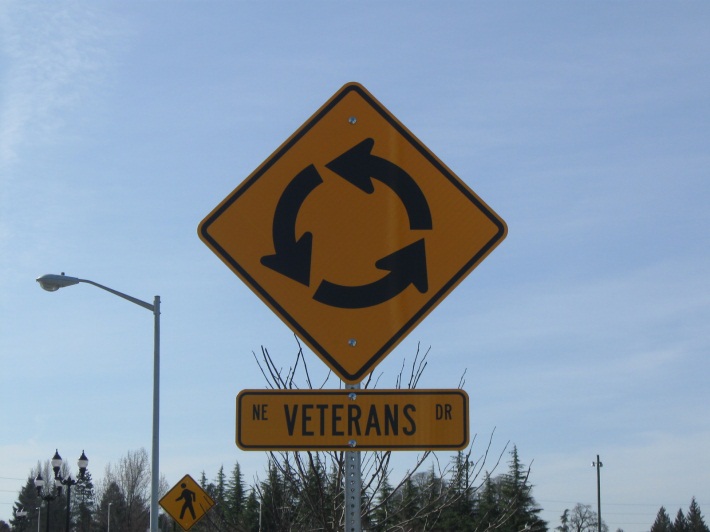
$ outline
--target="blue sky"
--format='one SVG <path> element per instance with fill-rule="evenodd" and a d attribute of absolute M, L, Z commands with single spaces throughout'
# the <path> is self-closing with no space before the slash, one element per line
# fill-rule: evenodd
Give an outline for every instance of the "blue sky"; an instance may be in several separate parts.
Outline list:
<path fill-rule="evenodd" d="M 291 331 L 197 238 L 197 224 L 345 82 L 359 81 L 508 223 L 509 237 L 377 367 L 382 387 L 394 386 L 396 370 L 421 346 L 432 350 L 421 388 L 455 388 L 464 371 L 471 407 L 471 428 L 483 443 L 495 429 L 494 450 L 515 442 L 524 463 L 531 463 L 534 494 L 553 528 L 564 508 L 596 502 L 595 456 L 602 457 L 602 515 L 612 530 L 647 531 L 662 504 L 673 514 L 695 496 L 706 515 L 710 512 L 710 398 L 708 349 L 710 345 L 710 221 L 708 213 L 710 153 L 710 5 L 704 2 L 163 2 L 34 2 L 6 0 L 0 4 L 0 358 L 0 519 L 8 519 L 17 493 L 33 465 L 58 451 L 71 461 L 85 450 L 95 477 L 129 450 L 151 447 L 152 314 L 85 284 L 50 294 L 39 289 L 35 277 L 60 272 L 101 283 L 150 302 L 157 293 L 162 299 L 161 471 L 171 485 L 185 474 L 213 476 L 238 461 L 250 480 L 264 471 L 264 454 L 239 451 L 234 443 L 235 397 L 240 390 L 264 385 L 252 355 L 264 345 L 284 368 L 293 362 L 297 346 Z M 308 353 L 311 371 L 325 375 L 323 362 Z M 416 455 L 398 452 L 396 467 L 405 467 Z"/>

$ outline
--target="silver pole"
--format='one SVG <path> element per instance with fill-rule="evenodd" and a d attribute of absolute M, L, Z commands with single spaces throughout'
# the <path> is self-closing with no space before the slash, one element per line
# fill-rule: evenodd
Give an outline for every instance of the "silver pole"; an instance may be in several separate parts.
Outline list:
<path fill-rule="evenodd" d="M 153 387 L 153 411 L 152 444 L 151 496 L 150 513 L 150 532 L 158 532 L 159 459 L 159 384 L 160 362 L 160 296 L 155 295 L 153 304 L 144 301 L 106 286 L 90 280 L 67 276 L 62 273 L 61 275 L 47 274 L 36 279 L 42 288 L 48 291 L 55 291 L 61 288 L 81 283 L 87 283 L 120 297 L 153 312 L 154 316 L 154 364 Z"/>
<path fill-rule="evenodd" d="M 596 466 L 597 480 L 597 492 L 598 514 L 597 524 L 598 526 L 598 532 L 602 532 L 601 502 L 600 491 L 600 469 L 603 465 L 600 460 L 599 455 L 596 455 L 596 461 L 592 464 Z"/>
<path fill-rule="evenodd" d="M 361 532 L 362 528 L 361 521 L 361 491 L 362 487 L 361 468 L 361 460 L 360 451 L 345 451 L 345 532 Z M 352 385 L 346 383 L 346 389 L 356 390 L 360 390 L 360 383 Z M 358 445 L 356 441 L 352 440 L 350 444 L 352 448 Z"/>
<path fill-rule="evenodd" d="M 156 295 L 154 298 L 153 308 L 154 318 L 154 361 L 153 384 L 153 415 L 152 438 L 152 461 L 151 484 L 150 532 L 157 532 L 159 523 L 158 507 L 159 493 L 159 409 L 160 367 L 160 296 Z"/>

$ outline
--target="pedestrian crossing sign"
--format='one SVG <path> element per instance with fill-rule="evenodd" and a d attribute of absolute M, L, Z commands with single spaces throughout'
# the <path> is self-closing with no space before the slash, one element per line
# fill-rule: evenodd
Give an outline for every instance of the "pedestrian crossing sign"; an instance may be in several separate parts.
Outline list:
<path fill-rule="evenodd" d="M 194 525 L 215 505 L 214 501 L 190 475 L 185 475 L 159 502 L 161 507 L 180 525 L 183 530 L 188 531 Z"/>

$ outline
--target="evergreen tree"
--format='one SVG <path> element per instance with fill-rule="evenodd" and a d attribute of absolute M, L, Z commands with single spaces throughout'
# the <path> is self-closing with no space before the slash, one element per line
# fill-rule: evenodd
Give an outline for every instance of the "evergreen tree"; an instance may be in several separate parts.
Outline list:
<path fill-rule="evenodd" d="M 95 499 L 93 480 L 90 472 L 86 471 L 83 477 L 79 477 L 76 484 L 72 489 L 71 495 L 72 499 L 72 519 L 76 532 L 91 532 L 92 513 L 94 513 Z"/>
<path fill-rule="evenodd" d="M 103 494 L 98 505 L 97 511 L 94 515 L 93 523 L 94 530 L 103 532 L 109 528 L 109 521 L 111 530 L 128 530 L 128 507 L 125 496 L 117 483 L 112 481 L 108 485 Z"/>
<path fill-rule="evenodd" d="M 10 520 L 10 524 L 17 530 L 24 525 L 27 530 L 33 530 L 37 528 L 37 513 L 36 509 L 40 506 L 41 501 L 38 497 L 34 482 L 35 477 L 31 475 L 27 480 L 20 492 L 18 498 L 13 507 L 13 516 Z M 27 515 L 23 518 L 17 518 L 17 512 L 21 510 L 27 511 Z"/>
<path fill-rule="evenodd" d="M 393 489 L 390 483 L 387 475 L 385 475 L 378 491 L 377 498 L 377 507 L 374 512 L 374 525 L 373 530 L 377 532 L 382 532 L 388 529 L 393 523 L 394 504 L 392 498 Z"/>
<path fill-rule="evenodd" d="M 294 522 L 297 528 L 317 528 L 321 530 L 335 530 L 331 513 L 332 506 L 327 487 L 328 479 L 327 473 L 317 454 L 311 456 L 303 480 L 303 485 L 296 496 L 298 503 L 295 513 Z"/>
<path fill-rule="evenodd" d="M 205 531 L 222 530 L 227 528 L 225 511 L 227 510 L 226 505 L 226 478 L 224 472 L 224 467 L 221 465 L 217 473 L 217 477 L 214 482 L 207 485 L 207 493 L 213 500 L 215 504 L 205 516 L 205 518 L 198 525 L 197 532 L 203 530 Z"/>
<path fill-rule="evenodd" d="M 217 475 L 213 499 L 218 506 L 223 507 L 225 506 L 226 496 L 225 498 L 226 490 L 226 478 L 224 472 L 224 467 L 220 465 Z"/>
<path fill-rule="evenodd" d="M 484 480 L 482 489 L 478 499 L 477 511 L 475 515 L 476 528 L 479 530 L 487 530 L 497 528 L 502 518 L 501 498 L 499 482 L 491 478 L 490 474 L 486 473 Z"/>
<path fill-rule="evenodd" d="M 210 488 L 204 469 L 201 473 L 199 483 L 203 490 L 204 490 L 209 493 Z"/>
<path fill-rule="evenodd" d="M 542 510 L 537 504 L 532 495 L 532 485 L 528 483 L 528 474 L 518 455 L 517 447 L 513 445 L 508 473 L 503 476 L 501 486 L 502 511 L 507 514 L 503 528 L 512 532 L 517 532 L 521 530 L 547 531 L 547 523 L 538 516 Z"/>
<path fill-rule="evenodd" d="M 443 489 L 443 480 L 437 475 L 433 464 L 428 472 L 423 472 L 414 476 L 414 482 L 417 487 L 420 501 L 419 505 L 422 514 L 427 516 L 424 521 L 423 528 L 428 530 L 439 521 L 441 512 L 436 510 L 441 507 L 441 501 Z"/>
<path fill-rule="evenodd" d="M 344 483 L 342 466 L 343 462 L 336 459 L 331 462 L 330 468 L 326 475 L 324 505 L 328 505 L 326 512 L 328 521 L 326 530 L 338 530 L 344 526 L 344 512 L 342 511 L 344 498 Z M 368 519 L 366 515 L 362 520 L 363 526 L 368 526 Z M 367 495 L 363 491 L 363 496 Z"/>
<path fill-rule="evenodd" d="M 560 532 L 570 532 L 569 519 L 569 509 L 565 509 L 563 513 L 560 517 L 560 526 L 556 527 L 556 530 Z"/>
<path fill-rule="evenodd" d="M 246 500 L 244 508 L 243 520 L 242 521 L 244 530 L 248 532 L 257 532 L 261 529 L 262 517 L 262 506 L 261 501 L 257 498 L 256 491 L 252 489 Z"/>
<path fill-rule="evenodd" d="M 695 497 L 693 497 L 686 517 L 686 521 L 688 529 L 688 532 L 710 532 L 707 525 L 705 523 L 699 507 L 696 501 Z"/>
<path fill-rule="evenodd" d="M 400 497 L 398 503 L 398 509 L 399 521 L 411 523 L 414 528 L 418 521 L 411 522 L 418 513 L 420 509 L 421 500 L 418 488 L 411 477 L 406 479 L 401 489 Z"/>
<path fill-rule="evenodd" d="M 689 532 L 688 523 L 682 509 L 679 509 L 674 522 L 671 529 L 671 532 Z"/>
<path fill-rule="evenodd" d="M 196 532 L 207 532 L 213 528 L 217 529 L 219 521 L 218 510 L 213 507 L 210 511 L 208 516 L 198 522 L 190 529 Z M 198 482 L 200 486 L 210 498 L 215 499 L 216 488 L 215 484 L 208 481 L 205 471 L 203 470 L 200 475 L 200 478 Z"/>
<path fill-rule="evenodd" d="M 452 476 L 449 483 L 449 494 L 447 505 L 442 511 L 438 525 L 442 530 L 455 530 L 463 532 L 471 531 L 475 530 L 476 525 L 474 517 L 475 502 L 470 492 L 470 463 L 464 453 L 460 451 L 453 457 Z"/>
<path fill-rule="evenodd" d="M 665 508 L 662 505 L 658 512 L 655 520 L 651 528 L 650 532 L 671 532 L 672 528 L 672 523 L 668 514 Z"/>
<path fill-rule="evenodd" d="M 234 467 L 231 475 L 226 485 L 225 502 L 225 518 L 231 530 L 237 529 L 241 522 L 242 514 L 244 513 L 245 495 L 243 478 L 238 461 Z"/>
<path fill-rule="evenodd" d="M 262 530 L 267 530 L 275 532 L 285 532 L 289 530 L 288 521 L 289 508 L 287 505 L 284 488 L 281 477 L 276 466 L 269 462 L 266 482 L 261 482 L 261 508 Z"/>

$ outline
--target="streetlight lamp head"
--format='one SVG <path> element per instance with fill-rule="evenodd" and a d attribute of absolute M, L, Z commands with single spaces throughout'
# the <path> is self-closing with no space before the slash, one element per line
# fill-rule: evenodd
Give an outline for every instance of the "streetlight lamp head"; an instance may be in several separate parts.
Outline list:
<path fill-rule="evenodd" d="M 38 473 L 38 474 L 35 480 L 34 479 L 34 484 L 36 488 L 38 496 L 40 496 L 43 488 L 45 484 L 45 480 L 42 478 L 41 473 Z"/>
<path fill-rule="evenodd" d="M 58 450 L 55 450 L 55 454 L 52 459 L 51 461 L 55 476 L 55 479 L 59 477 L 59 474 L 60 468 L 62 464 L 62 459 L 60 455 L 58 454 Z"/>
<path fill-rule="evenodd" d="M 66 276 L 62 271 L 61 275 L 51 274 L 47 274 L 37 278 L 36 280 L 44 290 L 52 292 L 56 291 L 60 288 L 80 283 L 80 279 L 74 277 Z"/>
<path fill-rule="evenodd" d="M 88 465 L 89 461 L 84 452 L 83 450 L 81 455 L 78 461 L 78 465 L 80 473 L 80 478 L 84 478 Z"/>

